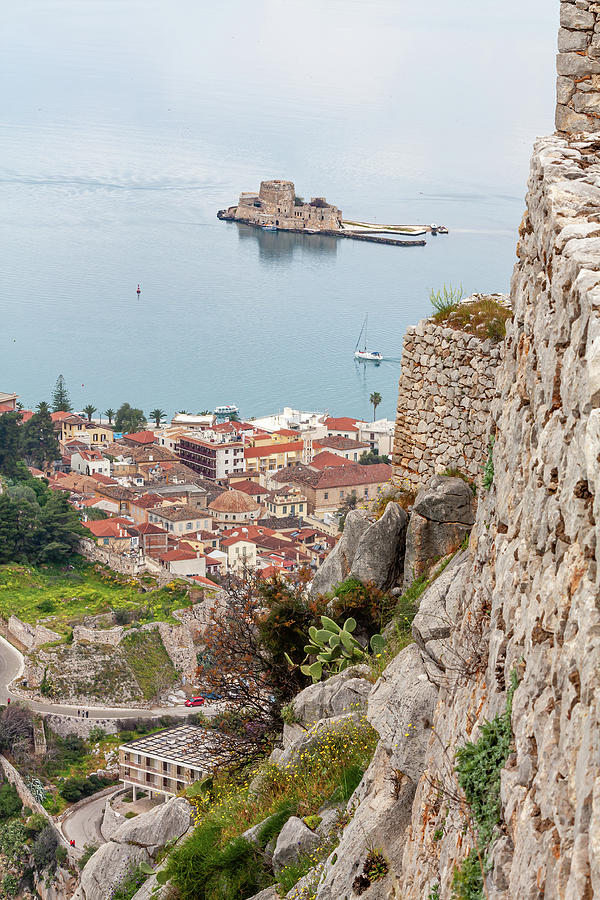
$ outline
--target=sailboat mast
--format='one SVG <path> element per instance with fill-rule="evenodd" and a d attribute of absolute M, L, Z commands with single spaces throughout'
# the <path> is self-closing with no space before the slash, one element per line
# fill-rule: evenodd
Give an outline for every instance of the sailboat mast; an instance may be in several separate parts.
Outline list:
<path fill-rule="evenodd" d="M 366 321 L 366 317 L 364 322 L 363 320 L 363 324 L 359 333 L 359 335 L 355 348 L 355 353 L 358 348 L 363 334 L 363 330 L 365 329 Z M 366 334 L 365 336 L 365 349 L 366 347 Z"/>
<path fill-rule="evenodd" d="M 365 317 L 365 342 L 364 346 L 365 352 L 367 349 L 367 343 L 368 319 L 368 312 Z"/>

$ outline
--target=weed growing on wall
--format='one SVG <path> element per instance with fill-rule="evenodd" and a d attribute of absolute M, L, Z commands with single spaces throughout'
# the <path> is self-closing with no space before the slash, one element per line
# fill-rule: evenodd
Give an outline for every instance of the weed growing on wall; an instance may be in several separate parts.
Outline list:
<path fill-rule="evenodd" d="M 461 865 L 455 869 L 452 888 L 454 900 L 484 900 L 483 880 L 487 864 L 487 854 L 493 842 L 495 828 L 500 822 L 501 807 L 500 794 L 501 772 L 510 754 L 513 738 L 511 721 L 513 696 L 518 683 L 516 674 L 513 670 L 504 712 L 482 726 L 478 740 L 467 743 L 456 751 L 456 771 L 458 782 L 464 793 L 469 814 L 474 826 L 475 846 Z"/>
<path fill-rule="evenodd" d="M 483 470 L 483 487 L 488 491 L 491 487 L 493 482 L 494 476 L 493 451 L 495 440 L 495 436 L 491 435 L 489 440 L 488 449 L 488 457 Z"/>

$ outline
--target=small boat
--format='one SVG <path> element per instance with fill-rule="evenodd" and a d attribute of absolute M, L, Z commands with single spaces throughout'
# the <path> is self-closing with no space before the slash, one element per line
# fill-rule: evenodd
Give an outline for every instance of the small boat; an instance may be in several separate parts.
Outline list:
<path fill-rule="evenodd" d="M 238 413 L 239 411 L 238 407 L 234 405 L 223 405 L 215 407 L 214 414 L 220 416 L 228 415 L 232 415 Z"/>
<path fill-rule="evenodd" d="M 275 232 L 278 230 L 276 225 L 269 223 L 265 223 L 260 226 L 263 230 L 268 231 Z"/>
<path fill-rule="evenodd" d="M 367 350 L 367 337 L 368 315 L 367 314 L 363 323 L 355 349 L 354 355 L 356 359 L 367 361 L 373 361 L 378 362 L 383 359 L 381 352 L 374 350 Z M 363 335 L 364 331 L 364 346 L 362 349 L 358 349 Z"/>

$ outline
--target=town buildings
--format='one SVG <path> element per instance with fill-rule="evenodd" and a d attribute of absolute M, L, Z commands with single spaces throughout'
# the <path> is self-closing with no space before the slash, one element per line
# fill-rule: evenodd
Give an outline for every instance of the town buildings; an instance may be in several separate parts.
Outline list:
<path fill-rule="evenodd" d="M 191 469 L 204 477 L 214 481 L 225 479 L 231 474 L 240 474 L 244 472 L 244 446 L 241 441 L 229 439 L 225 436 L 215 436 L 211 439 L 203 439 L 190 436 L 185 436 L 180 439 L 177 445 L 177 453 L 180 459 Z"/>
<path fill-rule="evenodd" d="M 80 510 L 90 536 L 116 562 L 119 555 L 155 574 L 166 573 L 171 577 L 204 581 L 247 570 L 288 575 L 304 567 L 318 568 L 337 538 L 337 511 L 353 496 L 360 504 L 375 499 L 391 473 L 387 464 L 361 465 L 360 460 L 388 430 L 385 421 L 370 424 L 350 417 L 334 418 L 322 413 L 303 412 L 286 408 L 283 413 L 250 422 L 218 421 L 212 416 L 179 414 L 170 425 L 119 436 L 102 426 L 71 413 L 56 414 L 55 426 L 66 439 L 61 445 L 62 457 L 50 482 L 51 489 L 68 491 L 71 503 Z M 104 511 L 110 518 L 98 521 L 98 510 Z M 7 405 L 17 399 L 11 395 Z"/>

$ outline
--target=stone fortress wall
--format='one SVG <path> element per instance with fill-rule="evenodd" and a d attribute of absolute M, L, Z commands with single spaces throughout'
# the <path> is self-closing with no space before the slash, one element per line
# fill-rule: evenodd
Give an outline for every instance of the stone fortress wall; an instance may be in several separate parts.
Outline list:
<path fill-rule="evenodd" d="M 600 130 L 600 3 L 589 0 L 560 0 L 560 29 L 558 39 L 556 129 L 563 132 L 592 132 Z"/>
<path fill-rule="evenodd" d="M 488 451 L 488 422 L 492 401 L 496 395 L 495 384 L 496 372 L 501 359 L 502 344 L 480 339 L 470 334 L 437 324 L 433 319 L 427 319 L 408 329 L 404 338 L 393 453 L 393 482 L 400 487 L 415 488 L 432 475 L 441 473 L 454 466 L 474 480 L 479 480 Z M 480 294 L 466 300 L 479 299 Z"/>
<path fill-rule="evenodd" d="M 336 207 L 326 203 L 323 198 L 312 198 L 310 203 L 295 204 L 295 187 L 293 182 L 275 179 L 261 182 L 259 193 L 245 192 L 240 195 L 238 206 L 229 208 L 226 212 L 226 217 L 258 225 L 271 224 L 283 229 L 296 230 L 336 231 L 341 229 L 342 212 Z"/>

